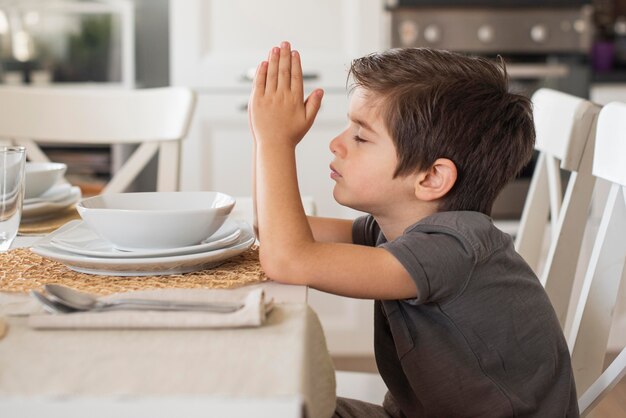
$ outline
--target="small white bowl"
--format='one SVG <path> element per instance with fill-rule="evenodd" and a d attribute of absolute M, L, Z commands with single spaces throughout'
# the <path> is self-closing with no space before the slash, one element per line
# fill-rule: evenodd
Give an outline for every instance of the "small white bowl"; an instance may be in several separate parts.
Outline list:
<path fill-rule="evenodd" d="M 219 192 L 148 192 L 146 193 L 126 193 L 106 194 L 84 199 L 77 206 L 78 212 L 88 227 L 119 249 L 126 250 L 137 250 L 175 248 L 197 244 L 217 231 L 227 218 L 235 204 L 235 198 Z"/>
<path fill-rule="evenodd" d="M 25 165 L 25 199 L 38 197 L 48 190 L 62 178 L 65 173 L 67 168 L 66 164 L 61 163 L 45 162 L 38 163 L 34 162 L 27 162 Z"/>

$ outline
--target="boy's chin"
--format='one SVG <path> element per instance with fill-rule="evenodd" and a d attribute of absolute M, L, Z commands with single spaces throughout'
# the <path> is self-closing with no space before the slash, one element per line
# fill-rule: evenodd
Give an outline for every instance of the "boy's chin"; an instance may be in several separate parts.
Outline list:
<path fill-rule="evenodd" d="M 358 211 L 363 212 L 367 212 L 367 209 L 362 206 L 364 205 L 359 205 L 358 203 L 346 198 L 345 196 L 340 196 L 335 189 L 333 193 L 333 196 L 335 200 L 339 205 Z"/>

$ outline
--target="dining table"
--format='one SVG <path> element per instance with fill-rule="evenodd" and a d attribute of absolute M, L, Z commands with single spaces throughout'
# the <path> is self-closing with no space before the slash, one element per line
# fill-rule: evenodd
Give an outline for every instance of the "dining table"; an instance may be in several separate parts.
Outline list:
<path fill-rule="evenodd" d="M 335 372 L 326 344 L 323 330 L 315 313 L 307 304 L 307 287 L 288 285 L 269 280 L 231 290 L 236 293 L 261 288 L 267 297 L 273 300 L 273 306 L 264 323 L 259 326 L 234 328 L 66 329 L 38 329 L 28 325 L 29 316 L 14 309 L 35 303 L 26 292 L 0 292 L 0 417 L 129 417 L 313 417 L 331 417 L 335 408 Z M 12 248 L 29 248 L 39 237 L 18 235 Z"/>

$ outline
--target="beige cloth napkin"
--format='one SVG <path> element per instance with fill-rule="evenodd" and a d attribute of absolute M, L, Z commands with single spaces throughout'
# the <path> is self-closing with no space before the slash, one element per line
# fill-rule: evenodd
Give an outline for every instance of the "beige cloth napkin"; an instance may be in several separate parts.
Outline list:
<path fill-rule="evenodd" d="M 263 289 L 247 290 L 243 292 L 239 289 L 229 290 L 207 289 L 157 289 L 114 294 L 100 298 L 104 300 L 112 300 L 118 298 L 137 298 L 170 300 L 184 302 L 228 302 L 243 303 L 243 308 L 231 313 L 219 313 L 196 311 L 140 311 L 124 310 L 104 312 L 86 312 L 66 314 L 33 314 L 28 317 L 28 326 L 37 329 L 135 329 L 158 328 L 221 328 L 254 327 L 260 326 L 265 322 L 267 313 L 272 309 L 272 301 L 266 301 Z"/>

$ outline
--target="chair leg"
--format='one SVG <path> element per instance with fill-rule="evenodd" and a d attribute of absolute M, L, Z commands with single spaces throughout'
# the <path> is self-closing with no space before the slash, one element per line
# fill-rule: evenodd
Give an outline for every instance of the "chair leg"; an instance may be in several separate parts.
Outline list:
<path fill-rule="evenodd" d="M 180 141 L 168 141 L 160 144 L 158 160 L 157 191 L 178 191 L 180 188 L 180 157 L 181 149 Z"/>
<path fill-rule="evenodd" d="M 102 193 L 117 193 L 124 192 L 145 166 L 156 152 L 158 148 L 156 144 L 152 142 L 147 142 L 140 145 L 116 173 L 106 186 Z"/>
<path fill-rule="evenodd" d="M 571 329 L 567 339 L 572 355 L 572 364 L 577 387 L 580 392 L 586 391 L 601 374 L 612 322 L 613 313 L 621 280 L 626 272 L 624 267 L 625 255 L 622 241 L 623 237 L 622 231 L 626 230 L 626 207 L 620 185 L 613 185 L 598 233 L 574 316 Z"/>
<path fill-rule="evenodd" d="M 583 395 L 579 397 L 579 404 L 580 416 L 583 417 L 587 416 L 601 401 L 626 374 L 626 348 L 624 348 L 618 356 L 593 384 L 587 389 Z"/>

